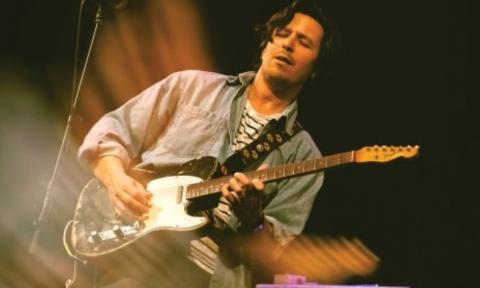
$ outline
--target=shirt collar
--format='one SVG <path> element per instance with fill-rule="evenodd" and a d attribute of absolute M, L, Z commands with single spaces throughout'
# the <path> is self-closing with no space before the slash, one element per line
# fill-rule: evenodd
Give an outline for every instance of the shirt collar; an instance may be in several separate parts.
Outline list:
<path fill-rule="evenodd" d="M 227 77 L 227 85 L 232 86 L 240 86 L 244 87 L 251 84 L 256 74 L 256 71 L 248 71 L 239 74 L 236 76 L 231 76 Z M 296 120 L 298 107 L 297 100 L 294 100 L 281 114 L 286 117 L 286 131 L 291 134 L 293 127 Z M 246 98 L 246 93 L 238 93 L 237 97 L 241 97 L 241 96 Z M 241 105 L 244 105 L 245 105 L 246 99 L 241 99 L 244 101 L 240 101 Z M 242 107 L 243 112 L 243 106 Z"/>
<path fill-rule="evenodd" d="M 231 86 L 246 85 L 250 84 L 253 80 L 256 74 L 256 72 L 252 71 L 248 71 L 239 74 L 236 76 L 228 76 L 226 82 L 227 80 L 227 85 Z"/>

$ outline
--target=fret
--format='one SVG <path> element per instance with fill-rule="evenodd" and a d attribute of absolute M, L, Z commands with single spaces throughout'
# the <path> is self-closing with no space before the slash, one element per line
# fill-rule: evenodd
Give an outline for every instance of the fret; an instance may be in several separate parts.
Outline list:
<path fill-rule="evenodd" d="M 265 181 L 267 178 L 266 173 L 264 171 L 260 171 L 258 174 L 258 179 L 262 181 Z"/>
<path fill-rule="evenodd" d="M 275 174 L 275 169 L 272 169 L 270 175 L 269 176 L 270 180 L 275 180 L 276 179 Z"/>
<path fill-rule="evenodd" d="M 257 174 L 258 174 L 257 171 L 250 171 L 248 172 L 244 172 L 245 175 L 251 179 L 257 178 L 258 177 Z"/>
<path fill-rule="evenodd" d="M 226 184 L 224 182 L 220 181 L 219 180 L 216 186 L 216 190 L 218 191 L 221 191 L 222 187 Z"/>
<path fill-rule="evenodd" d="M 294 171 L 293 167 L 292 167 L 289 165 L 288 164 L 285 168 L 285 174 L 289 176 L 291 176 L 295 174 Z"/>
<path fill-rule="evenodd" d="M 278 176 L 279 178 L 283 178 L 284 174 L 284 170 L 282 166 L 278 167 L 277 168 Z"/>
<path fill-rule="evenodd" d="M 323 169 L 327 167 L 327 165 L 325 163 L 326 159 L 318 159 L 314 162 L 316 162 L 316 169 Z"/>
<path fill-rule="evenodd" d="M 333 155 L 332 157 L 331 155 L 331 162 L 332 164 L 331 163 L 332 166 L 337 165 L 339 160 L 338 159 L 337 155 Z"/>
<path fill-rule="evenodd" d="M 281 178 L 283 176 L 282 172 L 284 171 L 281 169 L 281 166 L 276 168 L 278 176 L 277 178 Z"/>
<path fill-rule="evenodd" d="M 304 173 L 304 166 L 300 164 L 298 164 L 296 165 L 297 169 L 297 173 Z"/>
<path fill-rule="evenodd" d="M 214 182 L 212 185 L 212 188 L 211 193 L 218 192 L 219 190 L 218 188 L 218 184 Z"/>
<path fill-rule="evenodd" d="M 306 166 L 306 170 L 309 171 L 314 171 L 315 169 L 315 161 L 313 160 L 307 160 L 305 166 Z"/>

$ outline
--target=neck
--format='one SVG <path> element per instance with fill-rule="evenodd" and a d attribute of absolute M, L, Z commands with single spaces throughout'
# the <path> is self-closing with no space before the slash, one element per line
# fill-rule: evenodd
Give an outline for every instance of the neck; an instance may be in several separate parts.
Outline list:
<path fill-rule="evenodd" d="M 254 109 L 258 112 L 266 115 L 280 113 L 293 101 L 294 101 L 300 91 L 301 87 L 296 88 L 292 86 L 284 81 L 272 79 L 267 79 L 263 73 L 257 73 L 248 94 L 248 97 Z"/>

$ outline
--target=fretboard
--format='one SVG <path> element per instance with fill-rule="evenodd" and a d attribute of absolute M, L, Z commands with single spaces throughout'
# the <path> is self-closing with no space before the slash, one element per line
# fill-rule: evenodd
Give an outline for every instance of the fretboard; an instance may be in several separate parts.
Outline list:
<path fill-rule="evenodd" d="M 265 183 L 302 175 L 319 171 L 343 164 L 354 162 L 355 151 L 350 151 L 316 159 L 312 159 L 294 163 L 280 165 L 262 170 L 244 172 L 245 175 L 251 179 L 257 178 Z M 231 175 L 226 176 L 198 183 L 192 184 L 187 187 L 186 197 L 188 200 L 205 196 L 221 192 L 222 187 L 234 176 Z"/>

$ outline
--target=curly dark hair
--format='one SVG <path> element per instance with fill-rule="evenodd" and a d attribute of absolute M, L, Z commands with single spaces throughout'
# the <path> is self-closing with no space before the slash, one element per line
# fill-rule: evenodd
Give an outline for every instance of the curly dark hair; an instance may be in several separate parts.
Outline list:
<path fill-rule="evenodd" d="M 257 35 L 260 43 L 255 57 L 254 64 L 255 69 L 259 68 L 261 64 L 261 54 L 268 43 L 272 41 L 272 36 L 275 29 L 282 28 L 286 26 L 293 18 L 295 13 L 302 13 L 308 15 L 316 20 L 322 26 L 324 33 L 321 43 L 320 53 L 317 59 L 313 73 L 315 77 L 319 77 L 323 79 L 327 78 L 331 70 L 336 55 L 335 55 L 337 43 L 336 29 L 331 21 L 324 13 L 314 0 L 296 0 L 293 3 L 272 15 L 266 23 L 262 25 L 258 25 L 256 28 Z"/>

